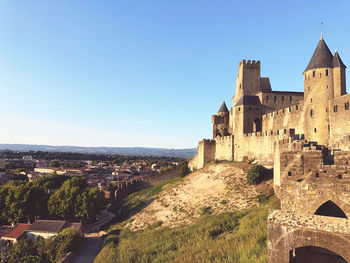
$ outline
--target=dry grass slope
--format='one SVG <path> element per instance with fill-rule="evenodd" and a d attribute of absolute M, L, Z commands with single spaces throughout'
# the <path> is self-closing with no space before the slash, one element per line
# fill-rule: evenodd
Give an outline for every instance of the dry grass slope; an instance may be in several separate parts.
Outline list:
<path fill-rule="evenodd" d="M 112 226 L 104 247 L 94 263 L 111 262 L 257 262 L 267 262 L 266 233 L 266 220 L 268 208 L 278 206 L 278 201 L 272 196 L 266 197 L 272 182 L 266 182 L 258 187 L 245 185 L 245 177 L 249 164 L 221 163 L 219 164 L 211 164 L 179 181 L 173 181 L 167 185 L 163 185 L 160 191 L 159 186 L 154 196 L 150 195 L 151 190 L 142 194 L 135 194 L 126 200 L 129 205 L 140 201 L 147 202 L 147 198 L 153 201 L 143 210 L 126 221 Z"/>

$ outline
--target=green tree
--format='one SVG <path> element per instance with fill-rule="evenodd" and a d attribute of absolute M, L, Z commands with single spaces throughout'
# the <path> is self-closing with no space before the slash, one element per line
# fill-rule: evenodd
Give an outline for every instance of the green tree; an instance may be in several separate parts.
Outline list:
<path fill-rule="evenodd" d="M 179 172 L 179 176 L 182 177 L 186 176 L 189 172 L 190 174 L 190 171 L 188 167 L 188 162 L 186 161 L 184 161 L 179 164 L 180 167 Z"/>
<path fill-rule="evenodd" d="M 33 244 L 33 242 L 26 240 L 20 240 L 20 241 L 13 245 L 10 251 L 8 263 L 19 263 L 17 262 L 26 263 L 44 263 L 45 261 L 40 257 L 39 257 L 36 249 Z"/>
<path fill-rule="evenodd" d="M 49 167 L 56 168 L 60 167 L 60 162 L 57 160 L 52 160 L 49 165 Z"/>
<path fill-rule="evenodd" d="M 64 182 L 60 189 L 50 196 L 48 204 L 48 209 L 50 214 L 56 216 L 67 218 L 73 217 L 85 219 L 88 221 L 93 221 L 98 213 L 106 207 L 107 203 L 104 197 L 104 192 L 97 189 L 88 189 L 85 179 L 80 177 L 74 177 Z"/>

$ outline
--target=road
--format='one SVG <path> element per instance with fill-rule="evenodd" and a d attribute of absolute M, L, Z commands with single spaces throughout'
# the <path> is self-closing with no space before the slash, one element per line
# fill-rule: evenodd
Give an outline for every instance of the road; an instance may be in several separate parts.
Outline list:
<path fill-rule="evenodd" d="M 67 262 L 72 263 L 93 263 L 93 262 L 95 258 L 102 248 L 103 242 L 103 240 L 99 237 L 98 237 L 97 233 L 90 233 L 92 234 L 85 235 L 86 239 L 84 242 L 78 249 L 74 254 L 74 256 Z"/>

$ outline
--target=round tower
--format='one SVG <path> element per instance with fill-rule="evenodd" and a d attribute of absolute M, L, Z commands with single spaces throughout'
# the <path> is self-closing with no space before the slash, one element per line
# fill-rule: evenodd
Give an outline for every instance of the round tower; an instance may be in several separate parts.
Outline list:
<path fill-rule="evenodd" d="M 303 74 L 304 76 L 304 130 L 306 139 L 312 141 L 316 141 L 320 144 L 325 145 L 329 143 L 329 100 L 334 99 L 333 62 L 333 56 L 322 36 L 308 65 Z"/>

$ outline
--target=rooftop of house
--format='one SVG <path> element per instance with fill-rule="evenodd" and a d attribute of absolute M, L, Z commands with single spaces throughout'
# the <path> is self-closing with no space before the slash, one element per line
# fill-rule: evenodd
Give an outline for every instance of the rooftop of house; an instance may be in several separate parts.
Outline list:
<path fill-rule="evenodd" d="M 66 227 L 67 221 L 61 220 L 36 220 L 27 230 L 27 231 L 36 232 L 57 233 L 58 233 Z"/>
<path fill-rule="evenodd" d="M 32 225 L 29 224 L 17 224 L 14 228 L 4 235 L 3 238 L 12 239 L 16 239 L 20 237 L 24 232 L 25 231 Z"/>

